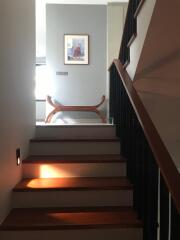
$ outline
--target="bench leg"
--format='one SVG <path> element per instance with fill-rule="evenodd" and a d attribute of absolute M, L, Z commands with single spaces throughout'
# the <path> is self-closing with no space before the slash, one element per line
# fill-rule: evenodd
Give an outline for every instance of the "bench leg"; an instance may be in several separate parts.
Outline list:
<path fill-rule="evenodd" d="M 51 111 L 48 115 L 45 120 L 45 123 L 50 123 L 51 122 L 53 115 L 58 111 L 55 109 Z"/>
<path fill-rule="evenodd" d="M 103 115 L 102 113 L 101 115 L 101 112 L 97 110 L 94 110 L 94 111 L 100 118 L 102 122 L 103 123 L 107 123 L 106 119 Z"/>

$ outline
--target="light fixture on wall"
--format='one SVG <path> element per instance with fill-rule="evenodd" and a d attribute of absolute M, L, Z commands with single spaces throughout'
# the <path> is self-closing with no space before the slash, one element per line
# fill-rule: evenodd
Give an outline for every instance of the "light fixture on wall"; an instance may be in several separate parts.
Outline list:
<path fill-rule="evenodd" d="M 21 161 L 20 154 L 21 156 L 20 152 L 20 148 L 19 148 L 17 149 L 16 150 L 16 163 L 18 167 L 21 163 Z"/>

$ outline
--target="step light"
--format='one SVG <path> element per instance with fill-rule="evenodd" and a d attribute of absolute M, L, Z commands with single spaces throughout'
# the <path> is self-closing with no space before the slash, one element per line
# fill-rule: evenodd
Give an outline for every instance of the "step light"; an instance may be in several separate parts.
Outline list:
<path fill-rule="evenodd" d="M 20 154 L 20 148 L 16 149 L 16 161 L 18 167 L 21 163 Z"/>

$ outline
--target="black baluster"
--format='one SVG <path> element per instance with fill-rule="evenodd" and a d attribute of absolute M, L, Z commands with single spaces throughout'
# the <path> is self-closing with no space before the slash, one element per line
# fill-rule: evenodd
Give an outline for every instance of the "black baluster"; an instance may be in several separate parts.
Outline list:
<path fill-rule="evenodd" d="M 179 240 L 180 238 L 180 215 L 177 210 L 174 204 L 173 199 L 171 199 L 171 240 Z"/>
<path fill-rule="evenodd" d="M 168 240 L 169 228 L 169 193 L 167 188 L 164 182 L 162 175 L 160 177 L 160 224 L 160 240 Z"/>

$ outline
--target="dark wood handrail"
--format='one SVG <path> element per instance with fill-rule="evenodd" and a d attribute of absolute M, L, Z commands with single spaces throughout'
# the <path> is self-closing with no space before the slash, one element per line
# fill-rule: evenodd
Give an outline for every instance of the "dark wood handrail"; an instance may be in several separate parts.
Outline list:
<path fill-rule="evenodd" d="M 129 2 L 126 16 L 124 28 L 122 37 L 121 46 L 120 44 L 119 58 L 123 64 L 124 68 L 125 67 L 129 64 L 130 60 L 130 46 L 133 41 L 136 37 L 137 33 L 137 17 L 145 1 L 146 0 L 129 0 Z"/>
<path fill-rule="evenodd" d="M 180 214 L 180 192 L 179 188 L 180 184 L 180 175 L 170 155 L 160 137 L 156 129 L 145 108 L 136 90 L 133 85 L 131 80 L 127 72 L 124 68 L 120 61 L 121 60 L 114 60 L 113 64 L 115 65 L 118 72 L 122 80 L 122 82 L 124 86 L 129 97 L 129 99 L 133 107 L 139 121 L 146 137 L 155 159 L 160 169 L 161 173 L 168 188 L 171 194 L 177 209 Z"/>
<path fill-rule="evenodd" d="M 146 0 L 138 0 L 138 6 L 135 12 L 134 17 L 138 17 L 137 16 L 141 9 L 145 1 Z"/>

